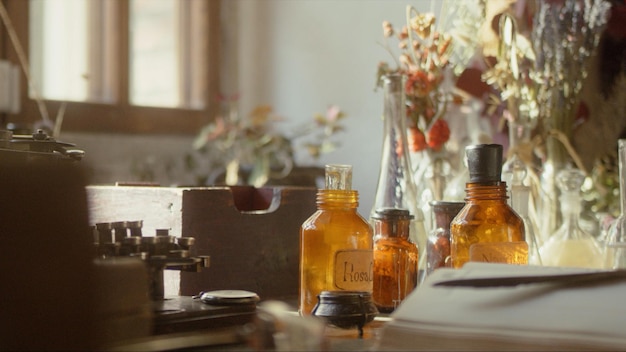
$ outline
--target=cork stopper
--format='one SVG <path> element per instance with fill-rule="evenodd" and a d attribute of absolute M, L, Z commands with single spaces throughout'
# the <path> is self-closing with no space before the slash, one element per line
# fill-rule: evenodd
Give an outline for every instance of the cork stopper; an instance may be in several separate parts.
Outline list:
<path fill-rule="evenodd" d="M 498 182 L 501 181 L 502 159 L 503 150 L 502 145 L 496 144 L 481 144 L 465 147 L 466 155 L 468 163 L 468 167 L 470 176 L 470 183 Z"/>

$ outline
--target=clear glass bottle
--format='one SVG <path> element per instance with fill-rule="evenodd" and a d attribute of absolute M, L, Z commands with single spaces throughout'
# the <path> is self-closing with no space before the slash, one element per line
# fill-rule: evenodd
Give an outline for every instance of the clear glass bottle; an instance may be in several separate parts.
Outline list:
<path fill-rule="evenodd" d="M 409 240 L 409 234 L 410 222 L 413 217 L 407 209 L 387 208 L 381 208 L 376 211 L 372 218 L 374 226 L 374 240 L 373 255 L 374 265 L 373 276 L 374 280 L 372 297 L 379 311 L 385 313 L 391 313 L 417 285 L 418 257 L 418 247 Z"/>
<path fill-rule="evenodd" d="M 558 173 L 556 181 L 561 193 L 559 198 L 561 213 L 564 219 L 560 226 L 540 248 L 540 255 L 545 266 L 579 267 L 594 268 L 603 268 L 605 263 L 602 249 L 592 235 L 583 230 L 579 224 L 579 219 L 582 209 L 582 197 L 580 193 L 585 177 L 582 171 L 574 168 L 565 168 Z"/>
<path fill-rule="evenodd" d="M 399 74 L 393 74 L 382 77 L 384 94 L 383 133 L 382 155 L 378 180 L 373 207 L 370 213 L 370 222 L 373 226 L 372 218 L 378 208 L 394 208 L 407 209 L 413 217 L 410 224 L 410 240 L 417 245 L 419 252 L 419 280 L 423 279 L 426 266 L 426 246 L 427 236 L 424 223 L 424 215 L 419 205 L 414 177 L 408 150 L 404 85 L 404 76 Z"/>
<path fill-rule="evenodd" d="M 497 144 L 481 144 L 466 147 L 466 153 L 470 178 L 466 186 L 466 204 L 456 217 L 451 221 L 450 230 L 451 242 L 450 247 L 452 267 L 459 268 L 469 261 L 493 262 L 515 264 L 528 264 L 528 246 L 525 240 L 525 232 L 523 220 L 507 203 L 507 196 L 506 183 L 501 180 L 502 158 L 502 146 Z"/>
<path fill-rule="evenodd" d="M 438 268 L 451 266 L 450 255 L 450 223 L 459 212 L 465 205 L 465 202 L 431 201 L 430 205 L 432 210 L 434 228 L 429 235 L 427 249 L 427 274 L 431 273 Z"/>
<path fill-rule="evenodd" d="M 523 220 L 524 224 L 526 242 L 528 243 L 528 263 L 532 265 L 543 265 L 539 251 L 541 243 L 536 236 L 537 230 L 536 224 L 529 216 L 530 187 L 523 184 L 527 174 L 526 164 L 515 154 L 502 166 L 507 170 L 503 170 L 503 174 L 508 174 L 508 182 L 510 182 L 510 197 L 509 202 L 511 206 Z"/>
<path fill-rule="evenodd" d="M 608 269 L 626 269 L 626 181 L 626 139 L 618 139 L 618 158 L 619 176 L 620 198 L 620 207 L 621 211 L 619 216 L 612 222 L 608 230 L 605 242 L 605 267 Z"/>
<path fill-rule="evenodd" d="M 339 290 L 372 292 L 373 284 L 373 232 L 369 223 L 357 212 L 358 202 L 358 192 L 351 189 L 352 169 L 351 165 L 326 165 L 325 188 L 317 191 L 317 211 L 302 224 L 300 231 L 300 269 L 299 310 L 301 315 L 310 315 L 318 300 L 318 295 L 323 291 L 335 291 Z"/>

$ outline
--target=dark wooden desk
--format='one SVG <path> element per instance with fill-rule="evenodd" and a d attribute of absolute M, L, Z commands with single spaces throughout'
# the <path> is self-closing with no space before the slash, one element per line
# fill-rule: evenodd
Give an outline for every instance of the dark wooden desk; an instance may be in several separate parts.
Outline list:
<path fill-rule="evenodd" d="M 235 328 L 226 328 L 222 329 L 213 329 L 190 332 L 161 335 L 111 348 L 110 351 L 130 352 L 137 351 L 147 352 L 154 351 L 185 351 L 189 352 L 214 351 L 232 351 L 253 352 L 261 350 L 253 347 L 243 338 L 239 329 Z M 384 317 L 380 317 L 364 327 L 364 333 L 363 338 L 359 338 L 357 329 L 346 330 L 328 326 L 326 328 L 325 335 L 328 345 L 324 350 L 329 352 L 350 351 L 370 351 L 375 345 L 385 323 L 388 319 Z"/>
<path fill-rule="evenodd" d="M 329 349 L 330 352 L 339 351 L 367 351 L 372 350 L 386 321 L 388 321 L 388 317 L 379 317 L 364 327 L 364 331 L 363 338 L 359 338 L 357 329 L 345 330 L 329 326 L 326 330 L 326 336 L 330 344 Z"/>

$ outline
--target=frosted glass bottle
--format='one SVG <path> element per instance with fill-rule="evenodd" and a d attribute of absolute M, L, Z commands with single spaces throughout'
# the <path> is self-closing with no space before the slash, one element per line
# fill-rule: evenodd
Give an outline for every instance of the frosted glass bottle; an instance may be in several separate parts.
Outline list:
<path fill-rule="evenodd" d="M 302 224 L 300 231 L 300 269 L 299 310 L 301 315 L 310 315 L 318 300 L 318 295 L 323 291 L 363 291 L 371 293 L 373 288 L 373 231 L 368 222 L 357 212 L 358 202 L 358 192 L 351 189 L 352 169 L 351 165 L 326 165 L 325 188 L 317 191 L 317 211 Z"/>
<path fill-rule="evenodd" d="M 561 194 L 559 198 L 563 222 L 555 232 L 540 248 L 540 254 L 544 266 L 579 267 L 600 269 L 605 267 L 604 252 L 593 236 L 582 229 L 578 221 L 582 208 L 582 198 L 579 192 L 586 176 L 580 170 L 573 168 L 562 169 L 558 174 L 556 182 Z"/>
<path fill-rule="evenodd" d="M 426 261 L 426 246 L 427 236 L 424 223 L 425 219 L 423 211 L 419 206 L 417 192 L 408 151 L 406 120 L 406 111 L 404 87 L 404 76 L 399 74 L 390 74 L 382 77 L 384 98 L 382 154 L 374 203 L 370 213 L 370 223 L 374 226 L 373 217 L 378 209 L 387 208 L 407 209 L 413 217 L 410 223 L 409 234 L 409 240 L 417 245 L 419 252 L 418 282 L 425 278 Z"/>
<path fill-rule="evenodd" d="M 626 269 L 626 182 L 626 139 L 619 139 L 618 144 L 619 172 L 620 202 L 621 213 L 611 224 L 609 228 L 605 243 L 605 265 L 607 269 Z"/>
<path fill-rule="evenodd" d="M 466 204 L 452 221 L 450 225 L 450 251 L 452 267 L 459 268 L 469 261 L 491 262 L 513 264 L 528 264 L 528 246 L 525 240 L 525 232 L 523 220 L 519 216 L 507 203 L 507 194 L 506 183 L 501 181 L 502 159 L 502 146 L 497 144 L 483 144 L 465 147 L 470 176 L 470 180 L 466 185 Z"/>

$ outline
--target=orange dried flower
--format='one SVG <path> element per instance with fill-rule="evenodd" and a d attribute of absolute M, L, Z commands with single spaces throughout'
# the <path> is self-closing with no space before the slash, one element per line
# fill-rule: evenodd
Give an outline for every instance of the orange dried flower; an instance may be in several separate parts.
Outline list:
<path fill-rule="evenodd" d="M 428 146 L 434 150 L 440 150 L 443 145 L 449 140 L 450 136 L 450 130 L 447 122 L 441 118 L 436 120 L 428 132 Z"/>
<path fill-rule="evenodd" d="M 420 129 L 415 126 L 408 127 L 408 142 L 409 148 L 412 152 L 416 152 L 424 150 L 429 146 L 426 142 L 426 138 L 424 134 Z"/>
<path fill-rule="evenodd" d="M 403 40 L 408 38 L 408 30 L 407 26 L 403 26 L 401 32 L 400 31 L 397 35 L 398 39 Z"/>
<path fill-rule="evenodd" d="M 379 69 L 377 73 L 380 85 L 380 77 L 389 73 L 399 73 L 406 77 L 404 90 L 406 95 L 406 115 L 409 122 L 409 151 L 416 152 L 432 149 L 440 150 L 449 138 L 450 131 L 445 121 L 434 122 L 445 113 L 446 105 L 452 98 L 450 92 L 442 91 L 441 87 L 450 58 L 449 53 L 451 46 L 451 36 L 436 30 L 435 25 L 436 19 L 433 13 L 419 13 L 411 6 L 407 6 L 407 24 L 395 32 L 400 50 L 396 60 L 397 68 L 393 69 L 386 65 L 385 70 Z M 383 24 L 384 33 L 387 40 L 391 25 L 386 20 Z M 423 126 L 432 126 L 430 131 L 426 130 Z M 393 53 L 390 47 L 386 46 L 389 51 Z"/>
<path fill-rule="evenodd" d="M 427 74 L 423 71 L 414 71 L 409 74 L 406 81 L 405 87 L 405 91 L 407 95 L 413 96 L 424 97 L 429 93 L 432 88 L 431 83 L 432 83 Z"/>

